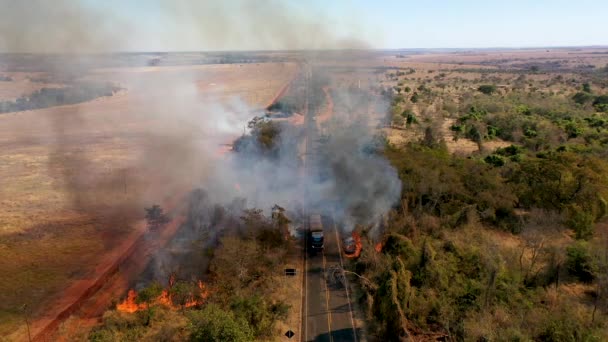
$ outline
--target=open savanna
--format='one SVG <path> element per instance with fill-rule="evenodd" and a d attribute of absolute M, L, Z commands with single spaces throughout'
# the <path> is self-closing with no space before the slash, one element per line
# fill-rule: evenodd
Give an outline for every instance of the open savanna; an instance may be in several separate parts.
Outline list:
<path fill-rule="evenodd" d="M 192 186 L 203 177 L 207 160 L 198 160 L 192 157 L 207 152 L 209 135 L 212 130 L 214 140 L 229 143 L 236 132 L 229 127 L 236 119 L 246 121 L 252 110 L 265 107 L 292 78 L 297 65 L 286 63 L 244 64 L 102 69 L 90 71 L 81 78 L 88 80 L 114 82 L 125 89 L 113 95 L 84 103 L 0 115 L 0 275 L 0 338 L 16 331 L 25 332 L 25 317 L 35 320 L 41 307 L 49 307 L 71 281 L 90 276 L 99 260 L 133 230 L 133 223 L 142 218 L 144 206 L 161 202 L 174 191 Z M 4 100 L 26 94 L 36 89 L 1 91 L 7 94 Z M 223 112 L 232 117 L 228 123 L 221 120 Z M 30 83 L 21 74 L 14 82 Z M 3 82 L 2 87 L 8 87 L 11 82 Z"/>
<path fill-rule="evenodd" d="M 384 130 L 392 144 L 402 145 L 408 142 L 423 139 L 425 128 L 432 126 L 445 142 L 450 152 L 466 155 L 486 151 L 492 151 L 499 147 L 504 147 L 510 144 L 498 138 L 486 141 L 480 146 L 466 137 L 458 136 L 451 129 L 460 115 L 468 110 L 471 103 L 488 100 L 476 89 L 481 85 L 487 84 L 496 86 L 498 95 L 511 97 L 536 95 L 546 98 L 551 97 L 566 101 L 577 92 L 580 84 L 586 82 L 583 72 L 603 67 L 608 64 L 608 53 L 605 48 L 557 49 L 488 50 L 427 52 L 420 54 L 397 53 L 378 56 L 373 63 L 382 66 L 383 72 L 376 73 L 376 78 L 384 89 L 391 89 L 402 96 L 405 100 L 395 108 L 394 116 L 406 110 L 413 112 L 419 124 L 401 126 L 399 122 Z M 420 95 L 417 101 L 410 101 L 414 93 Z"/>

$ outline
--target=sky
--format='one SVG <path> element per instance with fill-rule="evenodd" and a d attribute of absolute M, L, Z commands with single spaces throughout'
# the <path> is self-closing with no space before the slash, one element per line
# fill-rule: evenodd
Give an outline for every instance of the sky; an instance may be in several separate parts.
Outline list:
<path fill-rule="evenodd" d="M 186 50 L 260 50 L 344 48 L 375 48 L 379 49 L 440 48 L 527 47 L 608 45 L 608 26 L 605 15 L 608 11 L 608 0 L 511 0 L 507 1 L 487 0 L 427 0 L 211 0 L 0 0 L 0 51 L 17 52 L 21 51 L 44 52 L 71 50 L 165 51 Z"/>

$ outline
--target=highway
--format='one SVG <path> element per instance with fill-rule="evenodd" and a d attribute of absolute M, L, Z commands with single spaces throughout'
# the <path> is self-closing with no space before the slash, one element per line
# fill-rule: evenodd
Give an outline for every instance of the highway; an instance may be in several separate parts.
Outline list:
<path fill-rule="evenodd" d="M 325 247 L 323 252 L 315 254 L 306 253 L 305 258 L 304 297 L 304 314 L 302 331 L 304 332 L 303 341 L 335 342 L 348 341 L 359 341 L 349 289 L 338 282 L 332 282 L 327 275 L 327 270 L 337 266 L 343 268 L 340 244 L 335 224 L 331 217 L 323 215 L 323 220 L 325 240 Z"/>
<path fill-rule="evenodd" d="M 329 342 L 352 341 L 360 341 L 355 322 L 352 302 L 348 287 L 329 280 L 327 276 L 327 270 L 333 267 L 343 267 L 340 240 L 335 222 L 329 213 L 320 212 L 324 231 L 325 247 L 323 251 L 315 254 L 309 252 L 307 237 L 303 239 L 303 268 L 304 272 L 302 298 L 302 323 L 300 341 L 325 341 Z M 318 136 L 316 123 L 314 118 L 316 113 L 310 109 L 310 89 L 312 74 L 311 66 L 305 63 L 306 81 L 306 98 L 305 122 L 306 138 L 304 164 L 304 171 L 308 179 L 314 178 L 317 171 L 315 153 Z M 308 208 L 309 214 L 319 208 Z M 310 196 L 308 192 L 304 190 L 305 196 Z M 314 199 L 308 202 L 314 203 Z"/>

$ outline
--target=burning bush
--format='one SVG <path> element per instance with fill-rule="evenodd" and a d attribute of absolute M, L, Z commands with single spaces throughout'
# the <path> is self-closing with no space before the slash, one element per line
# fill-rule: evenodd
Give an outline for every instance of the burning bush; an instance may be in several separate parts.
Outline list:
<path fill-rule="evenodd" d="M 165 289 L 157 282 L 153 283 L 149 286 L 138 293 L 134 289 L 129 290 L 127 296 L 123 302 L 117 304 L 116 309 L 122 312 L 133 313 L 138 311 L 147 310 L 156 305 L 162 305 L 171 309 L 175 310 L 179 308 L 183 309 L 202 305 L 210 294 L 204 283 L 200 280 L 196 283 L 181 281 L 175 282 L 173 276 L 169 282 L 169 286 Z"/>

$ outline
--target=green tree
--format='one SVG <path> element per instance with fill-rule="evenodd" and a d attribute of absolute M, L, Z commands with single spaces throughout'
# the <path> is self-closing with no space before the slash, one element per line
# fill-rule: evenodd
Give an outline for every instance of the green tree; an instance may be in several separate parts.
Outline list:
<path fill-rule="evenodd" d="M 271 305 L 260 295 L 256 295 L 249 297 L 245 297 L 235 298 L 231 306 L 232 311 L 236 317 L 244 320 L 248 322 L 256 338 L 263 337 L 268 337 L 272 334 L 276 322 L 280 319 L 285 319 L 287 313 L 285 304 L 282 303 Z"/>
<path fill-rule="evenodd" d="M 577 277 L 580 280 L 584 282 L 591 282 L 596 278 L 597 267 L 589 251 L 588 243 L 580 241 L 567 248 L 567 255 L 566 264 L 568 272 L 572 275 Z"/>
<path fill-rule="evenodd" d="M 414 92 L 412 96 L 410 97 L 410 101 L 413 103 L 417 103 L 419 99 L 419 96 L 417 92 Z"/>
<path fill-rule="evenodd" d="M 592 99 L 593 101 L 593 96 L 590 94 L 586 92 L 577 92 L 572 98 L 575 102 L 582 105 L 591 101 Z"/>
<path fill-rule="evenodd" d="M 590 239 L 593 235 L 594 230 L 593 227 L 595 217 L 594 217 L 593 213 L 584 210 L 578 206 L 572 206 L 569 210 L 569 217 L 566 223 L 570 228 L 574 230 L 576 239 L 581 239 L 585 240 Z"/>
<path fill-rule="evenodd" d="M 486 156 L 484 159 L 485 162 L 491 165 L 498 167 L 502 166 L 505 164 L 504 160 L 501 156 L 494 154 L 493 154 Z"/>
<path fill-rule="evenodd" d="M 253 332 L 245 320 L 235 317 L 232 312 L 223 310 L 218 306 L 214 304 L 207 304 L 203 310 L 189 311 L 190 326 L 191 334 L 190 338 L 192 341 L 211 342 L 249 342 L 254 340 Z"/>
<path fill-rule="evenodd" d="M 593 106 L 599 111 L 606 112 L 608 112 L 608 95 L 606 95 L 596 96 L 593 102 Z"/>
<path fill-rule="evenodd" d="M 590 84 L 588 83 L 583 83 L 582 86 L 582 91 L 587 93 L 591 93 L 591 91 Z"/>
<path fill-rule="evenodd" d="M 489 95 L 495 92 L 496 90 L 496 86 L 494 85 L 480 85 L 477 90 L 483 93 L 484 94 Z"/>

